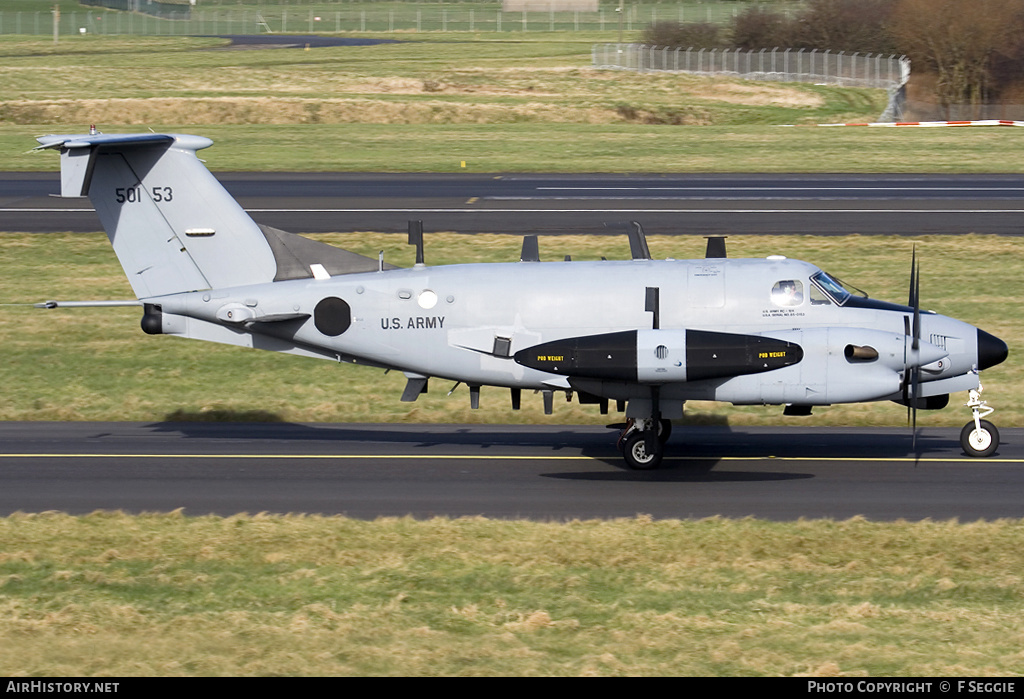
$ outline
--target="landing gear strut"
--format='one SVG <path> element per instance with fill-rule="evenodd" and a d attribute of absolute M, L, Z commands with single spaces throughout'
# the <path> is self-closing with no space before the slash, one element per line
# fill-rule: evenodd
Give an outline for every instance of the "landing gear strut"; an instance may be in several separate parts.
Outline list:
<path fill-rule="evenodd" d="M 973 457 L 985 457 L 990 456 L 998 449 L 999 439 L 999 433 L 996 427 L 990 422 L 984 419 L 995 410 L 979 397 L 984 388 L 979 384 L 978 389 L 972 389 L 969 393 L 969 400 L 965 405 L 972 410 L 973 420 L 965 425 L 961 431 L 960 442 L 963 449 L 966 454 Z"/>
<path fill-rule="evenodd" d="M 618 445 L 628 466 L 636 470 L 648 470 L 657 468 L 660 464 L 664 455 L 664 446 L 671 432 L 672 425 L 670 420 L 664 419 L 644 418 L 640 419 L 629 419 L 625 428 L 619 436 Z"/>

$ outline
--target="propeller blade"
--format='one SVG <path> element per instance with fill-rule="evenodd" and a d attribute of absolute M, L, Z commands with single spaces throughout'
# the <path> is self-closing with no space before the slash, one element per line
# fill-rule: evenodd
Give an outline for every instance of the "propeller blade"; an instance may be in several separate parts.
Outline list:
<path fill-rule="evenodd" d="M 917 456 L 917 435 L 916 422 L 920 377 L 920 339 L 921 333 L 920 310 L 920 274 L 919 263 L 916 257 L 916 244 L 913 249 L 911 275 L 908 304 L 913 310 L 912 324 L 905 319 L 905 334 L 911 337 L 911 351 L 906 354 L 903 387 L 903 397 L 907 405 L 908 413 L 908 422 L 912 429 L 912 444 L 915 457 Z"/>
<path fill-rule="evenodd" d="M 905 340 L 904 355 L 904 368 L 901 385 L 902 398 L 908 407 L 908 423 L 910 419 L 909 406 L 912 369 L 914 359 L 912 351 Z M 911 328 L 911 319 L 907 316 L 903 316 L 905 337 L 912 337 Z"/>
<path fill-rule="evenodd" d="M 911 422 L 912 432 L 912 445 L 915 456 L 917 453 L 917 423 L 916 419 L 917 413 L 917 405 L 919 386 L 919 371 L 916 367 L 912 370 L 911 387 L 911 414 L 912 418 Z"/>
<path fill-rule="evenodd" d="M 912 347 L 915 352 L 920 349 L 920 336 L 921 332 L 920 325 L 920 297 L 919 290 L 920 282 L 919 263 L 916 263 L 913 275 L 914 280 L 913 295 L 913 336 Z"/>
<path fill-rule="evenodd" d="M 906 303 L 910 308 L 915 308 L 918 304 L 918 246 L 914 246 L 913 251 L 910 255 L 910 293 Z"/>

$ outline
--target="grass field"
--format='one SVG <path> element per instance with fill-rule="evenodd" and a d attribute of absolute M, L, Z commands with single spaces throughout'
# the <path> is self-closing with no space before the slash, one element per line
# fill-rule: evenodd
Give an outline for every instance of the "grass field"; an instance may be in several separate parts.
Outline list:
<path fill-rule="evenodd" d="M 433 36 L 431 40 L 363 47 L 239 51 L 219 50 L 215 39 L 88 37 L 75 44 L 0 37 L 0 97 L 0 168 L 11 170 L 56 170 L 57 158 L 26 154 L 39 133 L 82 131 L 95 122 L 101 130 L 165 130 L 202 133 L 218 143 L 204 154 L 213 170 L 459 171 L 463 162 L 474 171 L 687 171 L 1021 172 L 1022 129 L 857 129 L 783 128 L 787 125 L 875 120 L 885 107 L 885 91 L 723 80 L 694 76 L 595 71 L 589 68 L 590 42 L 551 33 L 525 41 L 451 40 L 451 35 Z"/>
<path fill-rule="evenodd" d="M 179 514 L 131 516 L 112 513 L 73 517 L 51 513 L 0 518 L 0 672 L 6 676 L 329 675 L 458 676 L 779 676 L 858 677 L 1019 676 L 1024 669 L 1024 577 L 1024 526 L 1020 522 L 879 524 L 866 521 L 771 523 L 748 520 L 653 521 L 643 516 L 628 520 L 557 523 L 499 522 L 476 518 L 361 522 L 342 518 L 253 516 L 186 518 Z"/>
<path fill-rule="evenodd" d="M 373 124 L 285 126 L 190 125 L 174 124 L 154 127 L 212 137 L 216 144 L 201 154 L 213 171 L 277 170 L 282 171 L 487 172 L 785 172 L 1014 173 L 1024 171 L 1024 129 L 911 129 L 735 127 L 675 127 L 632 125 L 511 124 L 507 125 L 381 125 Z M 86 130 L 88 123 L 62 129 L 54 125 L 0 126 L 0 170 L 55 170 L 59 160 L 50 153 L 28 153 L 37 134 Z M 137 126 L 126 131 L 145 131 Z"/>

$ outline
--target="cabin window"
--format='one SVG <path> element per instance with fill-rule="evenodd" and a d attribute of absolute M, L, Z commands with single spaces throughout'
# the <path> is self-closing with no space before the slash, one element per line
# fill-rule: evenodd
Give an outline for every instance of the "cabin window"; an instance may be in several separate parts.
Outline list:
<path fill-rule="evenodd" d="M 772 299 L 775 304 L 782 306 L 797 306 L 803 303 L 803 285 L 801 281 L 797 280 L 783 280 L 775 283 L 772 290 Z"/>

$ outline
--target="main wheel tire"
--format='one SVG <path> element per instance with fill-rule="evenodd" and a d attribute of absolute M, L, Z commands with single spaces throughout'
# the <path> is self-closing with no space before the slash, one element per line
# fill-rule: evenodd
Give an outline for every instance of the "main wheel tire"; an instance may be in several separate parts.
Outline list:
<path fill-rule="evenodd" d="M 976 429 L 973 421 L 966 424 L 961 431 L 960 442 L 965 453 L 973 457 L 984 457 L 991 456 L 999 446 L 999 432 L 993 424 L 985 420 L 980 420 L 980 430 Z"/>
<path fill-rule="evenodd" d="M 654 442 L 656 446 L 654 452 L 648 451 L 645 431 L 635 431 L 628 436 L 624 442 L 623 456 L 627 464 L 631 469 L 640 470 L 648 470 L 657 468 L 661 463 L 663 455 L 662 443 L 656 438 Z"/>

